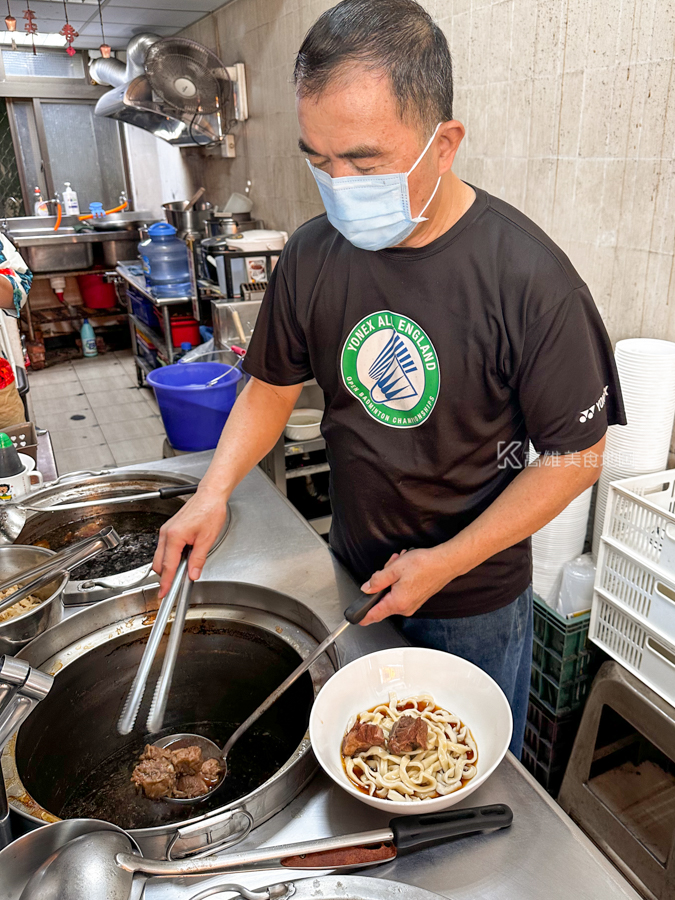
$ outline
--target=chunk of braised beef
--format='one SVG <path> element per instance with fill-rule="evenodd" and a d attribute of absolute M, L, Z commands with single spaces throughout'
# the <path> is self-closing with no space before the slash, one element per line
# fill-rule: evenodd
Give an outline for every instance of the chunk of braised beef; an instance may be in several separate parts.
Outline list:
<path fill-rule="evenodd" d="M 187 775 L 196 775 L 200 772 L 203 760 L 201 749 L 197 746 L 187 746 L 171 751 L 172 760 L 178 776 Z"/>
<path fill-rule="evenodd" d="M 428 749 L 428 729 L 426 721 L 422 718 L 403 715 L 399 718 L 392 728 L 388 740 L 388 749 L 391 754 L 401 756 L 416 751 Z"/>
<path fill-rule="evenodd" d="M 143 758 L 134 769 L 131 780 L 149 799 L 156 800 L 173 795 L 176 785 L 176 775 L 174 767 L 169 758 L 149 758 Z"/>
<path fill-rule="evenodd" d="M 175 790 L 173 796 L 177 798 L 192 798 L 200 796 L 206 793 L 209 789 L 203 777 L 200 775 L 184 775 L 177 778 Z"/>
<path fill-rule="evenodd" d="M 353 756 L 358 753 L 369 749 L 375 746 L 384 747 L 385 743 L 385 738 L 383 730 L 380 726 L 367 723 L 363 723 L 357 722 L 345 736 L 343 743 L 343 754 L 346 756 Z"/>
<path fill-rule="evenodd" d="M 202 763 L 200 776 L 205 779 L 208 784 L 214 784 L 219 780 L 222 769 L 220 761 L 215 758 L 209 758 Z"/>

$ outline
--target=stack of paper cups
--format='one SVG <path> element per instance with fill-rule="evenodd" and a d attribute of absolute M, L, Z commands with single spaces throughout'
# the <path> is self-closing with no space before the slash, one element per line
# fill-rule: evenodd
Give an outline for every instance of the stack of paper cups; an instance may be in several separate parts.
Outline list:
<path fill-rule="evenodd" d="M 532 536 L 533 574 L 533 589 L 544 600 L 548 597 L 562 569 L 564 563 L 579 556 L 583 551 L 587 529 L 589 512 L 593 488 L 589 488 L 576 498 L 555 518 Z M 531 464 L 537 457 L 537 453 L 530 444 L 529 460 Z"/>
<path fill-rule="evenodd" d="M 612 481 L 632 476 L 651 473 L 666 469 L 675 413 L 675 343 L 656 339 L 635 338 L 621 341 L 616 344 L 615 356 L 628 422 L 627 426 L 613 426 L 608 429 L 603 470 L 598 484 L 593 539 L 593 554 L 596 558 L 603 528 L 609 485 Z"/>

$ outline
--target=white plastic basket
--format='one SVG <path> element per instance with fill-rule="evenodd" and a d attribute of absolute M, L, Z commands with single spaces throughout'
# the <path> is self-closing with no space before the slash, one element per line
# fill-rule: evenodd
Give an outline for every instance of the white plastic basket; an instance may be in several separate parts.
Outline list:
<path fill-rule="evenodd" d="M 675 578 L 675 469 L 661 472 L 627 478 L 610 484 L 602 534 L 603 538 L 609 538 L 640 557 L 648 564 L 655 564 Z"/>
<path fill-rule="evenodd" d="M 590 639 L 669 703 L 675 706 L 675 649 L 614 602 L 595 592 L 589 634 Z"/>
<path fill-rule="evenodd" d="M 649 566 L 637 555 L 608 538 L 602 538 L 599 549 L 594 589 L 598 595 L 615 603 L 657 633 L 662 639 L 675 648 L 675 578 L 657 566 Z"/>

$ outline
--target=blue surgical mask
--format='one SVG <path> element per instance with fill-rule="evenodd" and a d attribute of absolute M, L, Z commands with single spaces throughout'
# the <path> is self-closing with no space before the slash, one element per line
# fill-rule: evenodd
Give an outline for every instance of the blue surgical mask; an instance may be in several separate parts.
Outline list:
<path fill-rule="evenodd" d="M 333 178 L 307 161 L 318 186 L 328 218 L 332 225 L 354 245 L 362 249 L 374 251 L 397 245 L 412 233 L 417 224 L 426 221 L 423 215 L 437 192 L 441 179 L 439 178 L 431 196 L 418 216 L 413 217 L 411 212 L 408 179 L 428 150 L 440 127 L 439 123 L 426 146 L 408 173 L 352 176 Z"/>

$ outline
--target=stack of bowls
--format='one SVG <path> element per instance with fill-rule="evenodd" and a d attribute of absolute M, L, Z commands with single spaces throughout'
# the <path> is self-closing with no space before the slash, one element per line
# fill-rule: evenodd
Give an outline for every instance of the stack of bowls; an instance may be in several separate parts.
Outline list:
<path fill-rule="evenodd" d="M 619 341 L 616 346 L 615 355 L 628 422 L 627 426 L 612 426 L 608 430 L 603 471 L 598 484 L 593 537 L 593 554 L 596 558 L 603 527 L 609 486 L 611 482 L 628 477 L 666 470 L 675 414 L 675 343 L 656 339 L 636 338 Z"/>

